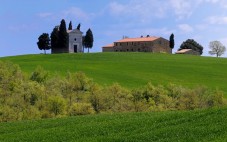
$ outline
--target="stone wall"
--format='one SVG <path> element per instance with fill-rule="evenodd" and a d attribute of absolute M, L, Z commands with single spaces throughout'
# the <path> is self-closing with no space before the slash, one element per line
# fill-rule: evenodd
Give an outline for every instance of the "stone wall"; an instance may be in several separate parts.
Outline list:
<path fill-rule="evenodd" d="M 192 50 L 185 52 L 185 54 L 194 55 L 200 55 L 200 53 L 196 51 Z"/>
<path fill-rule="evenodd" d="M 102 50 L 102 52 L 113 52 L 113 50 L 114 52 L 113 47 L 103 47 Z"/>

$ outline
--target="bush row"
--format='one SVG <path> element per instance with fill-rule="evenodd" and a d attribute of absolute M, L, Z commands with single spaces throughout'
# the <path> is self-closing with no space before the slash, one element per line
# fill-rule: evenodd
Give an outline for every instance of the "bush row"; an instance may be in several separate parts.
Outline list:
<path fill-rule="evenodd" d="M 75 73 L 70 73 L 65 77 L 49 77 L 48 72 L 41 67 L 38 67 L 30 76 L 23 74 L 19 66 L 8 62 L 0 62 L 0 121 L 2 122 L 20 120 L 35 119 L 59 117 L 81 115 L 100 113 L 127 112 L 154 111 L 179 110 L 190 110 L 213 107 L 224 105 L 223 92 L 217 89 L 216 90 L 212 90 L 206 87 L 197 87 L 192 89 L 177 85 L 171 84 L 165 86 L 161 85 L 155 86 L 151 83 L 139 88 L 130 90 L 123 87 L 116 83 L 109 86 L 101 86 L 85 76 L 85 74 L 81 72 Z"/>

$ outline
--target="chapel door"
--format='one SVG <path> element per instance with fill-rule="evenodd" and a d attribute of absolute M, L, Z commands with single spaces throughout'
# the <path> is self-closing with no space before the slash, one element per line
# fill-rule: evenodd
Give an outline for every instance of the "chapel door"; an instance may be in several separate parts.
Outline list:
<path fill-rule="evenodd" d="M 74 53 L 77 53 L 77 45 L 74 45 Z"/>

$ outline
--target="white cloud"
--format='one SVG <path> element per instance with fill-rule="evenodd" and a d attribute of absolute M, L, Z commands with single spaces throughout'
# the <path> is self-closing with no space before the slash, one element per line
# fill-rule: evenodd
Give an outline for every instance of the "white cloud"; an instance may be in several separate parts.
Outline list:
<path fill-rule="evenodd" d="M 182 24 L 178 25 L 178 28 L 184 33 L 190 33 L 194 31 L 193 27 L 189 26 L 191 25 L 185 24 Z"/>
<path fill-rule="evenodd" d="M 72 19 L 70 20 L 75 19 L 81 21 L 86 21 L 90 19 L 93 15 L 94 14 L 87 13 L 80 9 L 81 8 L 75 7 L 72 7 L 68 8 L 68 9 L 57 12 L 58 13 L 48 12 L 38 13 L 37 16 L 41 18 L 50 19 L 55 19 L 59 20 L 59 18 L 68 19 Z"/>
<path fill-rule="evenodd" d="M 188 18 L 192 15 L 196 8 L 197 8 L 204 2 L 210 2 L 214 3 L 218 0 L 192 0 L 188 1 L 184 0 L 169 0 L 164 2 L 159 0 L 132 0 L 127 3 L 126 4 L 118 2 L 111 2 L 107 8 L 112 15 L 119 16 L 131 16 L 135 15 L 142 19 L 148 20 L 153 17 L 158 18 L 163 18 L 172 14 L 176 16 L 178 20 Z"/>
<path fill-rule="evenodd" d="M 45 13 L 40 13 L 36 14 L 39 16 L 37 17 L 43 18 L 47 18 L 53 16 L 53 14 L 49 12 L 43 12 Z"/>
<path fill-rule="evenodd" d="M 116 16 L 126 17 L 130 17 L 134 16 L 138 17 L 137 20 L 139 20 L 143 22 L 149 21 L 153 18 L 162 18 L 166 16 L 166 9 L 168 9 L 168 4 L 157 0 L 148 0 L 150 1 L 144 0 L 139 0 L 141 1 L 136 0 L 132 0 L 125 4 L 117 2 L 111 2 L 108 6 L 108 8 L 107 8 L 111 15 Z"/>
<path fill-rule="evenodd" d="M 68 18 L 74 17 L 74 19 L 79 19 L 88 20 L 89 18 L 89 14 L 86 13 L 79 8 L 75 7 L 72 7 L 68 9 L 61 12 L 64 18 L 65 17 L 70 17 Z"/>
<path fill-rule="evenodd" d="M 207 18 L 206 22 L 207 21 L 211 24 L 227 24 L 227 16 L 212 16 L 208 18 Z"/>
<path fill-rule="evenodd" d="M 170 5 L 173 9 L 175 13 L 178 17 L 178 19 L 180 19 L 191 16 L 192 12 L 192 7 L 193 9 L 192 4 L 192 2 L 191 1 L 181 0 L 170 0 Z"/>

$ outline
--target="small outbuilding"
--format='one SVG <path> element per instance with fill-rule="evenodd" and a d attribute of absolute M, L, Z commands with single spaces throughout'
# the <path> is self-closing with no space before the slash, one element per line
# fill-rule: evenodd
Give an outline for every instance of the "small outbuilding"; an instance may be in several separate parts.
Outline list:
<path fill-rule="evenodd" d="M 184 54 L 195 55 L 199 55 L 201 54 L 197 51 L 190 49 L 183 49 L 178 51 L 177 50 L 176 54 Z"/>

